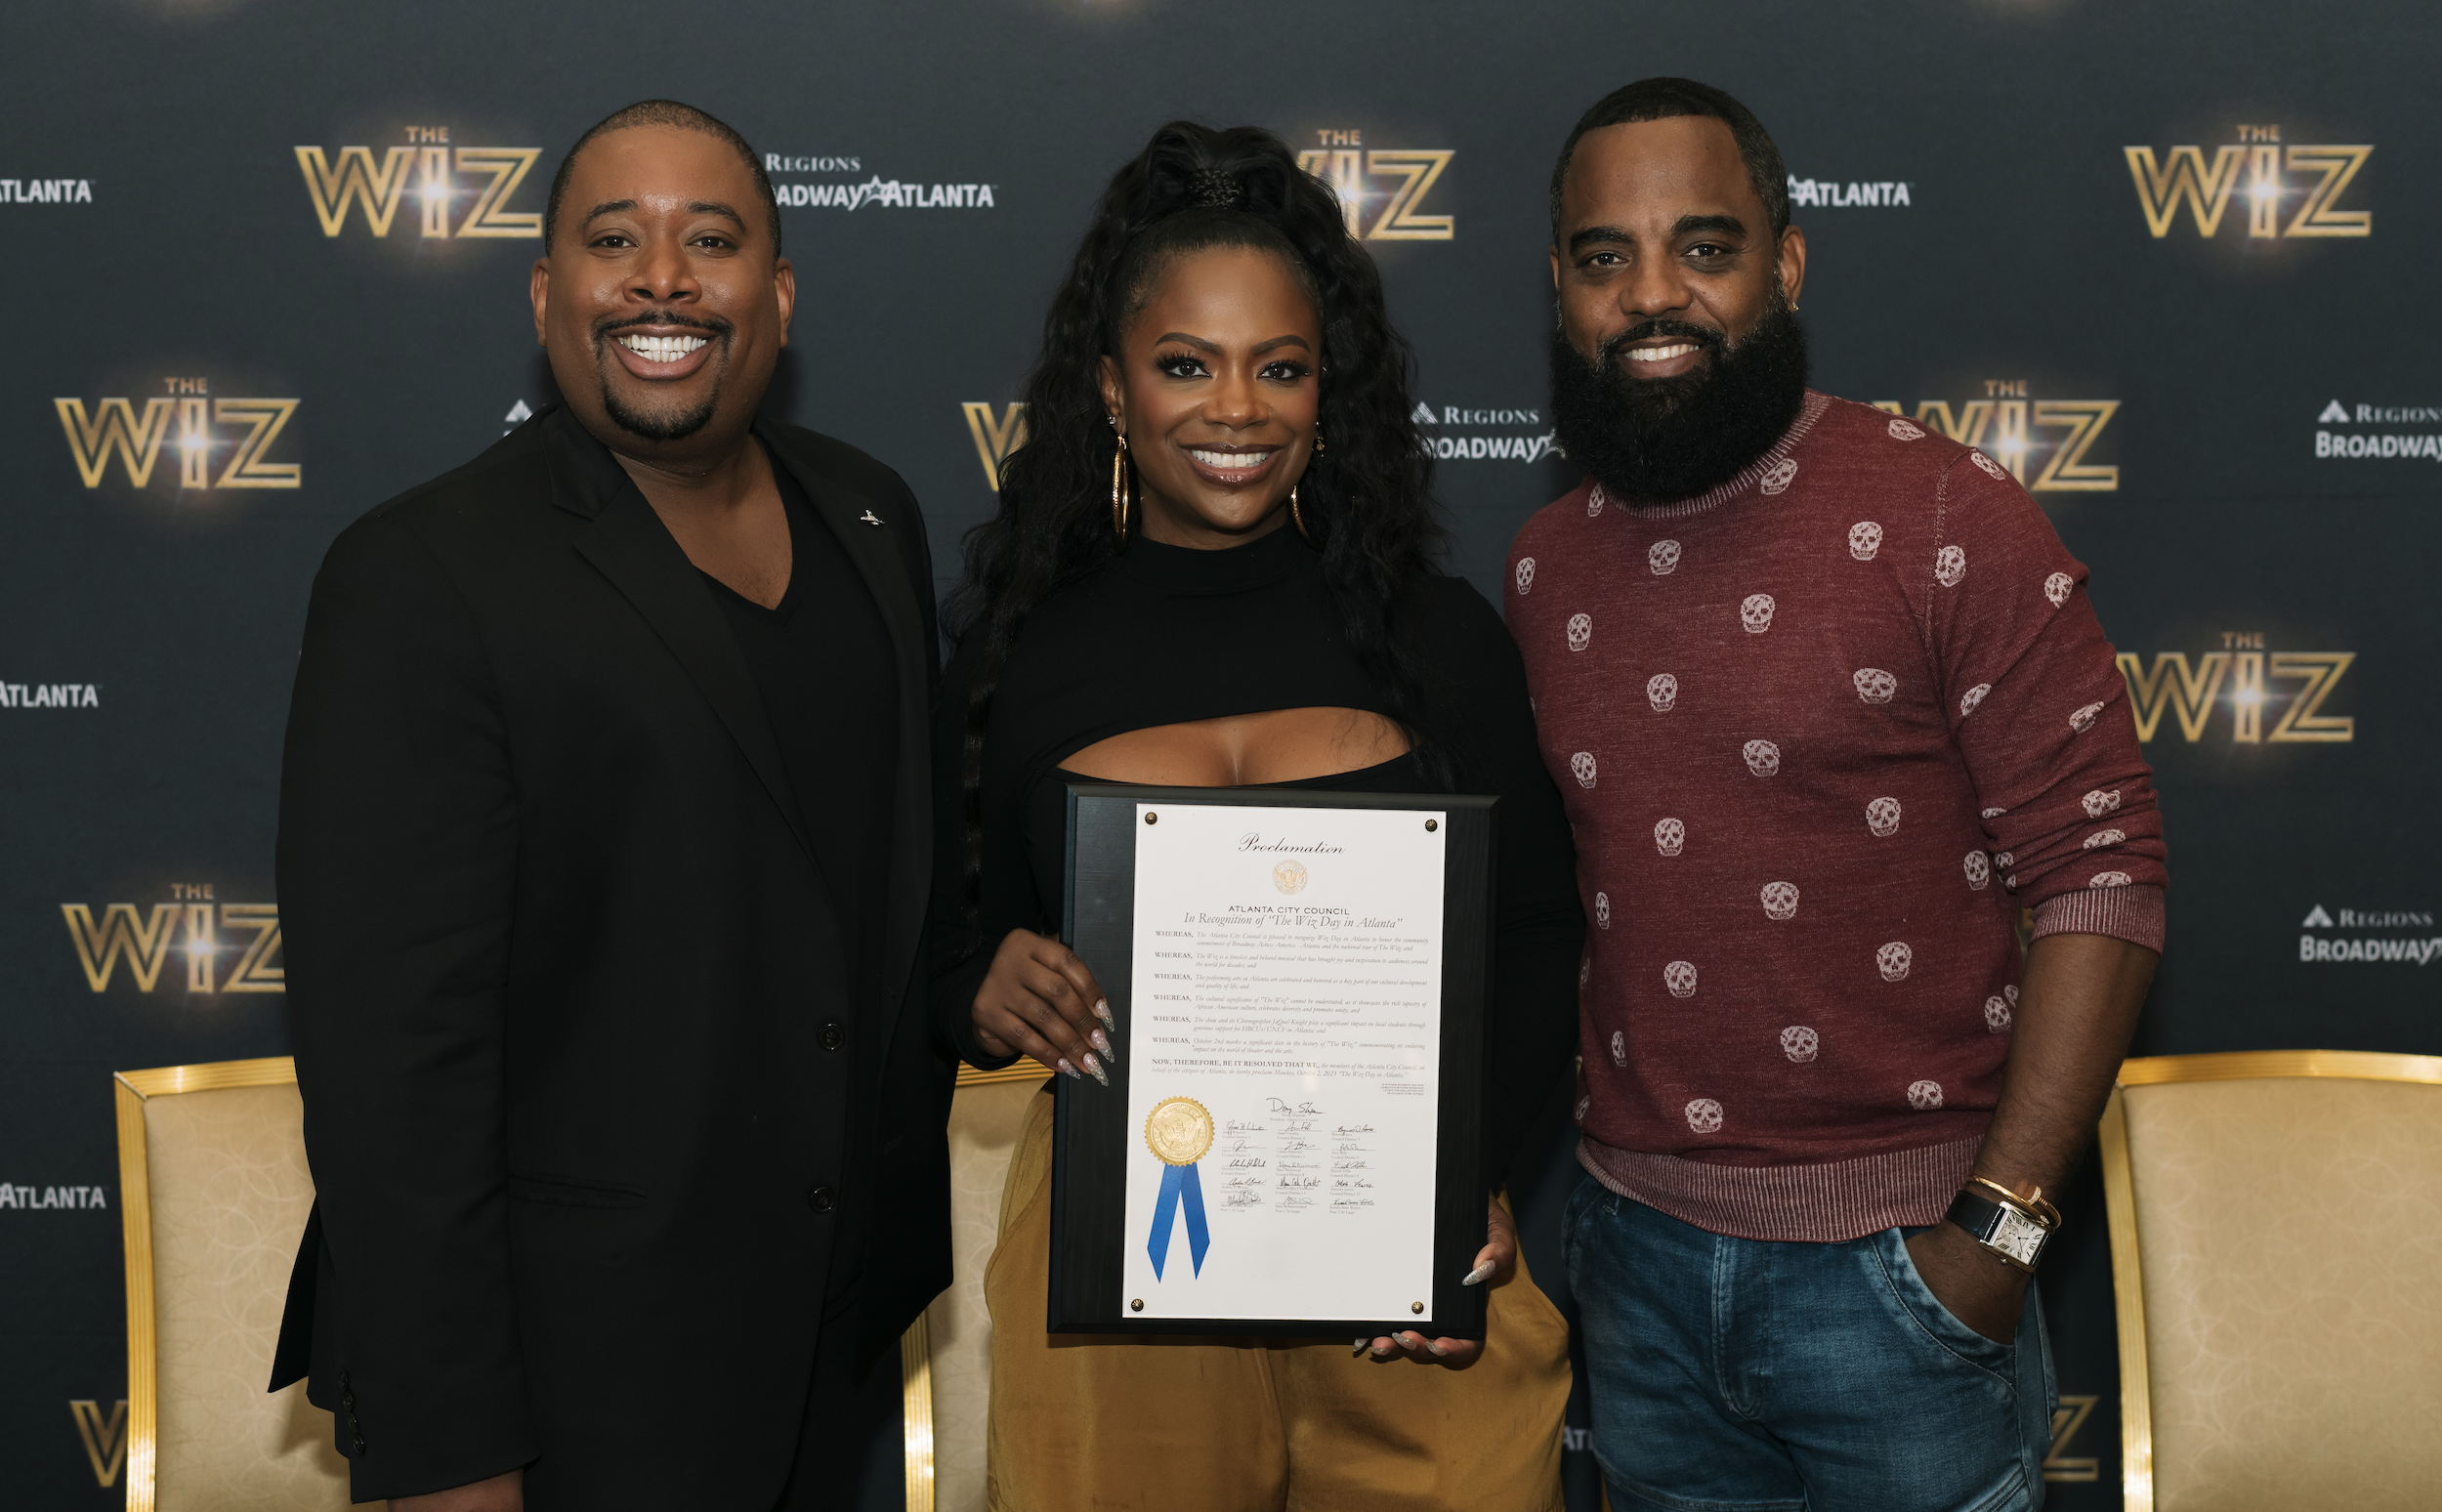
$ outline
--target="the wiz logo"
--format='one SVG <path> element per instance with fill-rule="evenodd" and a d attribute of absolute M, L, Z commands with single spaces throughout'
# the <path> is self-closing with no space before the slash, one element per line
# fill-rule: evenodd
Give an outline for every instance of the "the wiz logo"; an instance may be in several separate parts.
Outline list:
<path fill-rule="evenodd" d="M 1955 412 L 1949 399 L 1920 399 L 1913 416 L 1916 423 L 1995 457 L 2032 491 L 2117 491 L 2119 484 L 2119 467 L 2088 462 L 2085 457 L 2121 406 L 2119 399 L 2032 399 L 2026 379 L 1983 380 L 1984 397 L 1965 399 Z M 1907 414 L 1898 400 L 1879 400 L 1874 406 L 1895 415 Z"/>
<path fill-rule="evenodd" d="M 1000 486 L 1000 467 L 1010 453 L 1024 444 L 1027 438 L 1026 405 L 1022 402 L 1012 402 L 1006 405 L 1001 417 L 995 421 L 990 401 L 969 401 L 961 405 L 989 487 L 997 493 Z"/>
<path fill-rule="evenodd" d="M 2214 237 L 2243 178 L 2246 183 L 2248 237 L 2365 237 L 2371 235 L 2371 211 L 2335 208 L 2375 148 L 2365 145 L 2282 145 L 2280 125 L 2236 125 L 2237 144 L 2216 146 L 2210 163 L 2199 146 L 2173 146 L 2163 161 L 2150 147 L 2124 147 L 2124 153 L 2151 236 L 2168 237 L 2185 206 L 2199 237 Z M 2284 226 L 2285 207 L 2291 202 L 2296 207 Z"/>
<path fill-rule="evenodd" d="M 133 903 L 106 903 L 99 923 L 87 903 L 61 904 L 85 980 L 96 994 L 107 989 L 123 961 L 138 991 L 154 992 L 175 945 L 182 948 L 188 963 L 186 989 L 191 994 L 285 991 L 284 967 L 275 963 L 282 943 L 276 903 L 214 903 L 212 884 L 172 884 L 172 902 L 152 903 L 147 916 Z M 219 970 L 222 955 L 234 954 L 225 973 Z"/>
<path fill-rule="evenodd" d="M 141 415 L 129 398 L 101 398 L 90 411 L 81 398 L 55 398 L 55 408 L 85 488 L 100 488 L 115 455 L 133 488 L 147 488 L 165 443 L 175 430 L 179 468 L 176 484 L 182 489 L 294 488 L 301 486 L 301 464 L 265 460 L 301 402 L 295 398 L 212 398 L 205 378 L 171 377 L 163 380 L 168 397 L 146 398 Z M 227 455 L 215 476 L 216 452 Z"/>
<path fill-rule="evenodd" d="M 2356 653 L 2347 651 L 2267 651 L 2262 632 L 2223 632 L 2223 649 L 2204 652 L 2193 665 L 2184 651 L 2157 653 L 2149 673 L 2135 653 L 2121 652 L 2116 659 L 2126 681 L 2140 742 L 2153 741 L 2167 710 L 2174 715 L 2185 741 L 2199 742 L 2227 686 L 2234 743 L 2353 743 L 2354 717 L 2323 714 L 2321 706 L 2352 666 Z M 2262 729 L 2266 704 L 2286 703 L 2271 731 Z M 2284 699 L 2270 684 L 2292 681 L 2300 685 Z"/>
<path fill-rule="evenodd" d="M 1299 166 L 1331 186 L 1340 201 L 1350 236 L 1375 240 L 1453 240 L 1454 215 L 1419 213 L 1420 207 L 1455 154 L 1453 149 L 1366 148 L 1358 130 L 1320 130 L 1316 134 L 1320 146 L 1299 151 Z M 1387 189 L 1369 189 L 1368 180 L 1375 177 L 1397 178 L 1397 187 Z M 1368 200 L 1382 201 L 1382 210 L 1368 223 Z"/>
<path fill-rule="evenodd" d="M 543 149 L 535 147 L 450 146 L 447 126 L 407 126 L 403 131 L 409 146 L 389 146 L 377 164 L 372 147 L 341 147 L 335 165 L 320 146 L 299 146 L 293 149 L 324 236 L 338 238 L 356 207 L 373 237 L 388 237 L 396 213 L 412 186 L 421 210 L 421 236 L 428 238 L 541 238 L 541 211 L 509 211 L 504 208 L 526 180 Z M 452 214 L 461 198 L 469 202 L 452 226 Z"/>

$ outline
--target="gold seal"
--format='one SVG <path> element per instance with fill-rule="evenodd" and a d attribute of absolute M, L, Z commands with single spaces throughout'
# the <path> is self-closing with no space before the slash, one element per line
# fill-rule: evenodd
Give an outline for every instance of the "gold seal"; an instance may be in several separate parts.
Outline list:
<path fill-rule="evenodd" d="M 1146 1121 L 1146 1143 L 1153 1154 L 1168 1165 L 1179 1166 L 1194 1164 L 1209 1150 L 1214 1138 L 1214 1125 L 1206 1109 L 1193 1098 L 1177 1097 L 1164 1100 L 1152 1110 Z"/>
<path fill-rule="evenodd" d="M 1272 876 L 1275 887 L 1284 895 L 1293 895 L 1302 891 L 1307 884 L 1308 878 L 1307 868 L 1299 861 L 1293 859 L 1286 859 L 1278 863 L 1273 870 Z"/>

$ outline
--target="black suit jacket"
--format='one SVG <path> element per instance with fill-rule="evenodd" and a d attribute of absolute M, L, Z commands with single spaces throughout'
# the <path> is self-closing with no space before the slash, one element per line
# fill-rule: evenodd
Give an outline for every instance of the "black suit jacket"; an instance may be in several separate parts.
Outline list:
<path fill-rule="evenodd" d="M 315 582 L 287 735 L 277 855 L 291 1023 L 317 1202 L 290 1292 L 274 1387 L 312 1371 L 311 1398 L 333 1410 L 359 1501 L 440 1490 L 527 1464 L 530 1505 L 768 1509 L 789 1473 L 820 1331 L 854 1324 L 869 1358 L 950 1281 L 946 1129 L 955 1052 L 934 1040 L 915 967 L 931 855 L 927 721 L 938 657 L 930 562 L 920 511 L 897 474 L 838 441 L 768 421 L 754 431 L 857 565 L 886 622 L 899 675 L 893 792 L 792 794 L 756 685 L 710 590 L 616 461 L 562 409 L 532 419 L 468 466 L 377 508 L 339 535 Z M 803 825 L 846 802 L 890 805 L 894 820 L 879 998 L 854 1000 L 829 896 Z"/>

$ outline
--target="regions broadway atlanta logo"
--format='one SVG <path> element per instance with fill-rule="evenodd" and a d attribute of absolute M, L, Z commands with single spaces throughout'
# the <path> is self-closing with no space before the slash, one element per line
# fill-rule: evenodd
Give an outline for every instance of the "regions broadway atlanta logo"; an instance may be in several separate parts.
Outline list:
<path fill-rule="evenodd" d="M 2383 405 L 2360 402 L 2352 406 L 2335 398 L 2318 413 L 2314 454 L 2319 459 L 2417 459 L 2442 462 L 2442 434 L 2395 430 L 2333 432 L 2327 426 L 2442 426 L 2442 405 Z"/>
<path fill-rule="evenodd" d="M 1825 181 L 1789 175 L 1787 180 L 1790 207 L 1856 207 L 1888 208 L 1912 206 L 1913 181 Z"/>
<path fill-rule="evenodd" d="M 2423 966 L 2442 954 L 2442 936 L 2329 938 L 2311 934 L 2300 934 L 2298 960 L 2303 963 L 2407 963 Z M 2343 907 L 2333 912 L 2316 903 L 2301 922 L 2301 930 L 2372 929 L 2431 930 L 2436 923 L 2433 910 L 2364 910 Z"/>
<path fill-rule="evenodd" d="M 1499 460 L 1533 463 L 1557 454 L 1556 433 L 1542 417 L 1538 408 L 1445 405 L 1437 407 L 1420 401 L 1410 417 L 1427 431 L 1427 442 L 1440 460 Z M 1473 428 L 1507 428 L 1507 434 L 1486 434 Z"/>
<path fill-rule="evenodd" d="M 866 209 L 995 209 L 999 186 L 981 183 L 929 183 L 887 179 L 875 173 L 859 182 L 855 176 L 864 172 L 862 155 L 818 153 L 798 154 L 766 153 L 764 161 L 779 204 L 795 208 Z M 846 175 L 830 182 L 803 183 L 782 181 L 782 174 Z"/>
<path fill-rule="evenodd" d="M 2124 156 L 2149 233 L 2158 240 L 2169 236 L 2186 209 L 2190 227 L 2201 239 L 2217 236 L 2234 196 L 2245 198 L 2247 238 L 2358 238 L 2372 235 L 2371 210 L 2338 207 L 2375 148 L 2366 145 L 2284 145 L 2279 124 L 2236 124 L 2237 143 L 2215 146 L 2210 162 L 2199 145 L 2173 146 L 2161 157 L 2151 146 L 2125 146 Z"/>
<path fill-rule="evenodd" d="M 403 126 L 404 144 L 383 147 L 350 146 L 338 147 L 335 160 L 320 145 L 292 147 L 320 230 L 327 239 L 339 237 L 352 222 L 376 238 L 388 238 L 398 210 L 410 196 L 417 202 L 419 237 L 430 239 L 472 238 L 541 239 L 541 209 L 513 210 L 508 207 L 526 184 L 543 148 L 535 147 L 452 146 L 450 126 Z"/>

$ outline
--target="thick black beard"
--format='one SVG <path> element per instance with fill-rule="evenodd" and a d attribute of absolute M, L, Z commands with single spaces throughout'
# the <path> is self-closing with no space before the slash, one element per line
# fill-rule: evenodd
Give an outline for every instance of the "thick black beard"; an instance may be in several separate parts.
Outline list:
<path fill-rule="evenodd" d="M 697 319 L 659 313 L 644 316 L 629 316 L 598 324 L 594 332 L 598 361 L 603 371 L 603 401 L 609 417 L 625 431 L 648 441 L 664 442 L 687 439 L 703 429 L 716 414 L 734 329 L 728 322 Z M 701 330 L 721 348 L 715 357 L 716 376 L 710 391 L 699 404 L 681 411 L 655 413 L 629 407 L 620 400 L 610 383 L 608 371 L 612 359 L 606 349 L 616 330 L 638 324 L 675 324 Z"/>
<path fill-rule="evenodd" d="M 1700 495 L 1727 482 L 1773 447 L 1794 420 L 1803 402 L 1808 364 L 1804 332 L 1787 299 L 1776 289 L 1763 316 L 1746 337 L 1731 345 L 1717 329 L 1669 320 L 1646 320 L 1610 338 L 1590 363 L 1556 330 L 1551 339 L 1550 360 L 1556 439 L 1567 455 L 1623 500 L 1673 501 Z M 1674 337 L 1703 345 L 1708 358 L 1692 372 L 1661 379 L 1637 379 L 1624 373 L 1618 355 L 1627 344 L 1654 336 Z"/>

